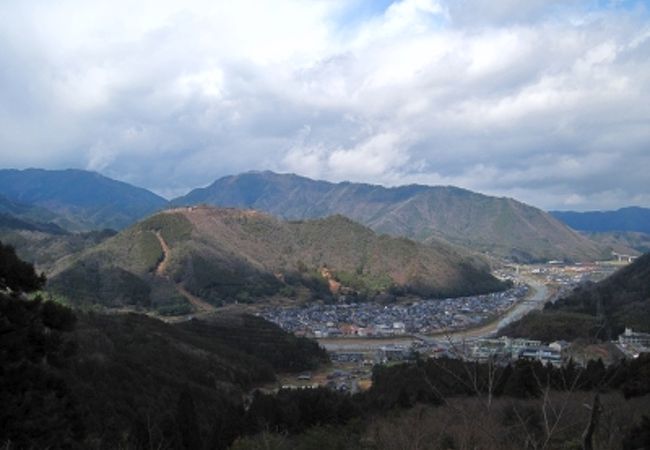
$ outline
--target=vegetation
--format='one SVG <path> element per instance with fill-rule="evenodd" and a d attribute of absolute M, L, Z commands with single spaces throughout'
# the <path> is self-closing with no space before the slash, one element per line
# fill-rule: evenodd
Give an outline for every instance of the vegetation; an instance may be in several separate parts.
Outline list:
<path fill-rule="evenodd" d="M 591 260 L 608 256 L 601 247 L 575 232 L 545 212 L 510 199 L 490 197 L 453 187 L 437 187 L 414 185 L 391 188 L 346 182 L 335 184 L 292 175 L 285 175 L 268 172 L 256 172 L 221 178 L 206 188 L 197 189 L 171 203 L 179 205 L 207 204 L 260 210 L 288 219 L 320 218 L 338 214 L 342 214 L 379 232 L 397 236 L 403 236 L 426 243 L 437 244 L 443 240 L 479 251 L 523 262 L 553 260 Z"/>
<path fill-rule="evenodd" d="M 161 214 L 157 214 L 146 219 L 137 228 L 141 230 L 148 230 L 159 231 L 166 242 L 171 246 L 179 242 L 190 239 L 193 227 L 190 221 L 185 218 L 182 214 L 170 214 L 165 213 Z"/>
<path fill-rule="evenodd" d="M 109 307 L 129 305 L 156 309 L 166 314 L 186 308 L 176 295 L 175 285 L 181 285 L 192 294 L 216 306 L 234 302 L 249 303 L 267 297 L 281 295 L 304 300 L 319 299 L 332 302 L 342 293 L 351 298 L 371 299 L 380 294 L 393 293 L 437 297 L 468 295 L 503 289 L 507 286 L 491 276 L 485 263 L 460 255 L 448 245 L 426 246 L 407 239 L 377 235 L 369 229 L 341 216 L 312 221 L 284 222 L 256 212 L 199 207 L 160 213 L 126 230 L 67 262 L 68 266 L 52 277 L 50 288 L 56 293 L 76 298 L 75 305 L 94 303 Z M 157 232 L 169 248 L 163 275 L 155 271 L 165 258 Z M 331 282 L 340 283 L 340 290 L 333 286 Z M 158 286 L 166 286 L 167 293 L 162 291 Z"/>
<path fill-rule="evenodd" d="M 532 337 L 548 341 L 558 339 L 573 340 L 577 338 L 613 340 L 628 327 L 639 331 L 650 332 L 650 255 L 646 254 L 599 283 L 592 283 L 578 287 L 569 295 L 552 304 L 546 304 L 544 311 L 529 314 L 519 321 L 511 324 L 500 333 L 504 335 Z"/>
<path fill-rule="evenodd" d="M 32 265 L 19 259 L 16 255 L 14 248 L 0 242 L 0 291 L 21 292 L 31 292 L 40 289 L 46 281 L 44 275 L 37 275 Z"/>
<path fill-rule="evenodd" d="M 106 230 L 77 233 L 58 233 L 46 232 L 41 230 L 37 231 L 24 227 L 10 228 L 0 226 L 0 240 L 14 247 L 18 256 L 22 259 L 33 263 L 39 270 L 49 274 L 55 272 L 66 265 L 70 259 L 80 254 L 84 251 L 97 245 L 116 234 L 114 230 Z"/>
<path fill-rule="evenodd" d="M 587 233 L 587 236 L 592 240 L 608 248 L 613 252 L 626 255 L 636 255 L 650 252 L 650 234 L 638 232 L 624 232 L 613 231 L 609 232 Z"/>
<path fill-rule="evenodd" d="M 587 314 L 573 312 L 557 311 L 533 311 L 517 321 L 509 324 L 498 332 L 500 336 L 518 337 L 534 339 L 546 342 L 552 342 L 556 340 L 560 340 L 573 341 L 580 338 L 591 339 L 596 339 L 602 332 L 602 323 L 597 317 Z"/>
<path fill-rule="evenodd" d="M 139 314 L 76 313 L 56 303 L 24 299 L 19 293 L 43 284 L 30 265 L 22 263 L 2 276 L 15 295 L 0 294 L 0 441 L 4 448 L 187 449 L 275 449 L 502 448 L 580 448 L 589 422 L 594 426 L 587 439 L 603 448 L 636 448 L 647 443 L 650 388 L 650 354 L 605 368 L 601 361 L 592 361 L 584 369 L 571 363 L 560 369 L 527 360 L 504 366 L 466 362 L 443 358 L 374 368 L 371 390 L 353 396 L 322 388 L 310 390 L 281 390 L 276 394 L 253 393 L 248 409 L 242 404 L 245 393 L 257 383 L 272 381 L 276 370 L 296 372 L 317 367 L 328 359 L 316 343 L 284 333 L 278 327 L 257 317 L 242 315 L 221 315 L 208 320 L 193 320 L 171 325 Z M 12 248 L 0 245 L 2 260 L 17 262 Z M 602 417 L 594 422 L 594 415 L 583 407 L 588 402 Z"/>

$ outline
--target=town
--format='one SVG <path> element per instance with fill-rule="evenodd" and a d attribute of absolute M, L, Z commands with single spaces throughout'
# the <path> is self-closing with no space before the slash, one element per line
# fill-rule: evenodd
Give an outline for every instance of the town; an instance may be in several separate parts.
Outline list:
<path fill-rule="evenodd" d="M 333 364 L 322 373 L 306 373 L 281 381 L 282 388 L 309 388 L 321 386 L 352 393 L 369 387 L 373 365 L 391 364 L 423 358 L 454 358 L 478 362 L 492 361 L 497 364 L 507 364 L 520 359 L 537 360 L 544 364 L 560 366 L 570 361 L 579 365 L 586 365 L 589 360 L 600 357 L 618 359 L 626 357 L 632 358 L 650 350 L 650 335 L 628 329 L 617 340 L 594 347 L 590 352 L 564 341 L 544 342 L 527 338 L 494 337 L 498 329 L 510 320 L 532 309 L 540 308 L 548 301 L 552 302 L 582 283 L 598 281 L 614 271 L 617 266 L 606 264 L 566 264 L 553 261 L 546 264 L 506 266 L 494 272 L 501 279 L 512 281 L 513 287 L 507 291 L 470 297 L 406 301 L 389 304 L 369 303 L 347 304 L 314 304 L 303 307 L 264 309 L 257 314 L 296 334 L 316 338 L 328 351 Z M 532 300 L 542 289 L 544 293 L 536 302 Z"/>
<path fill-rule="evenodd" d="M 277 324 L 286 330 L 296 334 L 319 338 L 342 336 L 381 337 L 416 333 L 430 334 L 473 327 L 500 315 L 519 301 L 525 298 L 529 290 L 526 285 L 520 285 L 503 292 L 468 297 L 424 300 L 384 305 L 370 302 L 353 304 L 315 304 L 302 308 L 265 309 L 259 315 Z"/>

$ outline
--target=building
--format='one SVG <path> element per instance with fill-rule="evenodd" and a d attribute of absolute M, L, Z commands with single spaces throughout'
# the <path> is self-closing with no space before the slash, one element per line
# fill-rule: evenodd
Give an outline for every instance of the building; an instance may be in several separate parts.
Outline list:
<path fill-rule="evenodd" d="M 630 345 L 644 347 L 650 347 L 650 333 L 635 332 L 630 328 L 626 328 L 623 334 L 619 335 L 618 341 L 622 345 Z"/>
<path fill-rule="evenodd" d="M 520 351 L 518 357 L 520 359 L 537 360 L 545 364 L 550 363 L 555 366 L 561 366 L 562 362 L 561 353 L 553 348 L 546 346 L 539 346 L 537 347 L 529 347 L 524 349 Z"/>

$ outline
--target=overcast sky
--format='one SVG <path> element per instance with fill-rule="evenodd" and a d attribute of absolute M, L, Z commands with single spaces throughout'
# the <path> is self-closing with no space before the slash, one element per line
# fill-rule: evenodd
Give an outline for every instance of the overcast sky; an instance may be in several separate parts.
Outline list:
<path fill-rule="evenodd" d="M 0 2 L 0 167 L 84 168 L 147 188 L 170 198 L 229 174 L 267 169 L 334 181 L 347 180 L 393 185 L 412 183 L 456 185 L 489 194 L 510 196 L 545 209 L 608 209 L 631 205 L 650 206 L 650 6 L 647 1 L 498 0 L 428 0 L 258 1 L 4 0 Z"/>

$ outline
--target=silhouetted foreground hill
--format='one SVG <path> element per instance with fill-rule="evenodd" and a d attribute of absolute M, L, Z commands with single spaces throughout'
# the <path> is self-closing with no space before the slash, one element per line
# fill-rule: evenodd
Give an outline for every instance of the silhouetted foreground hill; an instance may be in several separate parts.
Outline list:
<path fill-rule="evenodd" d="M 221 178 L 206 188 L 196 189 L 171 203 L 178 205 L 193 205 L 205 203 L 218 206 L 258 209 L 286 219 L 309 219 L 341 214 L 366 225 L 378 232 L 407 237 L 424 242 L 434 242 L 439 238 L 479 251 L 520 261 L 534 261 L 555 259 L 578 260 L 591 260 L 603 257 L 602 248 L 568 228 L 545 212 L 511 199 L 491 197 L 453 187 L 436 187 L 415 185 L 387 188 L 380 186 L 345 182 L 336 184 L 297 176 L 263 172 L 252 172 L 240 175 Z"/>
<path fill-rule="evenodd" d="M 612 211 L 591 211 L 585 212 L 563 211 L 555 211 L 549 212 L 556 218 L 576 230 L 592 232 L 626 231 L 650 233 L 650 209 L 639 207 L 628 207 Z"/>
<path fill-rule="evenodd" d="M 501 334 L 512 336 L 522 336 L 541 339 L 548 341 L 558 339 L 594 338 L 609 339 L 616 338 L 627 326 L 639 331 L 650 332 L 650 253 L 640 257 L 631 264 L 619 270 L 601 282 L 587 285 L 578 288 L 570 295 L 559 300 L 553 304 L 547 304 L 543 312 L 532 313 L 502 330 Z"/>
<path fill-rule="evenodd" d="M 378 235 L 369 229 L 341 216 L 302 222 L 286 222 L 258 212 L 208 207 L 192 207 L 163 212 L 141 222 L 79 256 L 50 280 L 49 288 L 78 302 L 93 302 L 108 306 L 137 305 L 156 308 L 182 303 L 182 288 L 214 305 L 235 302 L 250 302 L 274 295 L 305 300 L 345 295 L 351 300 L 369 298 L 384 293 L 439 297 L 467 295 L 504 289 L 505 285 L 491 276 L 485 263 L 444 244 L 424 245 L 407 239 Z"/>
<path fill-rule="evenodd" d="M 0 295 L 0 363 L 0 397 L 2 401 L 0 443 L 11 441 L 16 448 L 94 448 L 116 448 L 129 435 L 135 436 L 151 433 L 151 437 L 171 444 L 178 443 L 183 432 L 183 414 L 191 415 L 192 425 L 206 436 L 215 425 L 212 421 L 228 407 L 240 407 L 243 393 L 256 383 L 274 381 L 276 370 L 297 371 L 314 369 L 328 358 L 315 342 L 287 334 L 274 325 L 256 317 L 244 316 L 223 317 L 215 321 L 192 321 L 177 325 L 171 325 L 142 315 L 130 314 L 107 315 L 74 313 L 52 302 L 29 301 Z M 193 411 L 180 411 L 179 402 L 185 396 L 191 399 Z"/>
<path fill-rule="evenodd" d="M 52 170 L 34 169 L 20 170 L 6 169 L 0 171 L 0 194 L 12 202 L 29 206 L 33 210 L 21 214 L 31 214 L 31 218 L 40 221 L 53 222 L 66 229 L 73 231 L 85 231 L 104 228 L 121 229 L 167 206 L 166 200 L 147 190 L 105 177 L 97 173 L 80 170 Z M 50 210 L 51 218 L 44 210 Z"/>
<path fill-rule="evenodd" d="M 54 302 L 44 302 L 39 298 L 28 300 L 21 294 L 39 289 L 44 282 L 30 264 L 20 261 L 11 247 L 0 244 L 0 410 L 0 445 L 4 448 L 116 448 L 121 447 L 144 448 L 140 439 L 166 443 L 167 448 L 187 448 L 185 444 L 191 433 L 209 435 L 211 429 L 220 426 L 214 421 L 227 414 L 228 408 L 241 408 L 243 394 L 256 383 L 274 381 L 276 371 L 300 371 L 314 369 L 327 360 L 327 355 L 315 342 L 288 334 L 275 325 L 260 318 L 244 315 L 224 315 L 200 321 L 192 320 L 173 325 L 138 314 L 100 315 L 75 312 Z"/>

